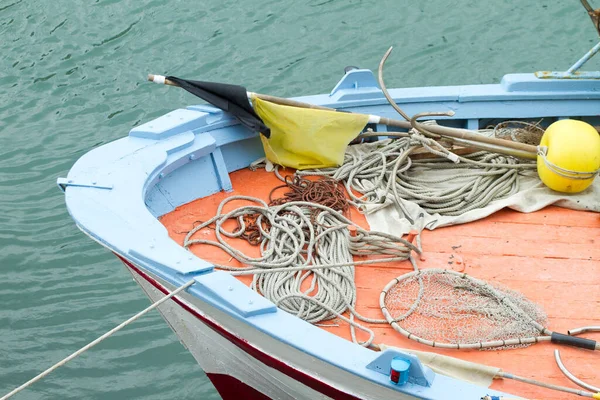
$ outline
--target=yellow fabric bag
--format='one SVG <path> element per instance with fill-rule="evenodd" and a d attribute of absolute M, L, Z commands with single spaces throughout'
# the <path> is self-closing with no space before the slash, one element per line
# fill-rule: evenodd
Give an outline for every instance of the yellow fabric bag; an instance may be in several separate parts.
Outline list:
<path fill-rule="evenodd" d="M 253 96 L 252 101 L 254 110 L 271 130 L 271 137 L 268 139 L 260 135 L 266 156 L 271 162 L 296 169 L 307 169 L 333 167 L 342 165 L 346 147 L 362 130 L 368 122 L 368 115 L 285 106 L 266 101 Z"/>

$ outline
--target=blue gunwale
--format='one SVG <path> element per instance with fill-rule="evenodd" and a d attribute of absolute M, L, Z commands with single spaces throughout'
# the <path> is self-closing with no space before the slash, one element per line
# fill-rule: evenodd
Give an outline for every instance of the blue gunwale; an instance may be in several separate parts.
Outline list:
<path fill-rule="evenodd" d="M 167 231 L 157 218 L 190 201 L 232 188 L 227 174 L 244 167 L 264 155 L 257 135 L 241 126 L 231 117 L 209 106 L 197 105 L 175 111 L 132 129 L 128 136 L 90 151 L 77 161 L 66 178 L 58 180 L 64 191 L 68 210 L 78 227 L 92 238 L 118 255 L 131 261 L 148 272 L 176 286 L 193 277 L 200 283 L 188 289 L 189 293 L 261 331 L 307 353 L 366 379 L 421 398 L 442 398 L 450 393 L 460 393 L 461 398 L 480 398 L 482 393 L 500 395 L 496 392 L 438 375 L 430 388 L 410 384 L 400 387 L 391 384 L 387 377 L 366 367 L 378 354 L 330 334 L 278 309 L 271 303 L 246 287 L 237 289 L 238 299 L 227 298 L 225 290 L 235 279 L 225 272 L 214 271 L 211 264 L 193 255 L 169 238 Z M 514 74 L 505 76 L 500 84 L 393 89 L 390 94 L 408 114 L 426 111 L 455 110 L 455 116 L 441 121 L 456 126 L 477 128 L 482 120 L 507 119 L 583 117 L 593 124 L 598 122 L 597 112 L 600 108 L 600 80 L 539 80 L 532 74 Z M 393 118 L 397 117 L 366 70 L 354 70 L 345 75 L 332 93 L 295 98 L 304 102 Z M 252 309 L 247 308 L 248 300 L 254 300 Z"/>

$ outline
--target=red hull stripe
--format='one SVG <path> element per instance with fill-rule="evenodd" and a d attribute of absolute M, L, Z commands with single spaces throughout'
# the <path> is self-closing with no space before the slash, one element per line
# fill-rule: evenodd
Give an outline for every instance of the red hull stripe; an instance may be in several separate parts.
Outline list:
<path fill-rule="evenodd" d="M 207 373 L 207 375 L 219 393 L 223 400 L 237 400 L 241 399 L 248 400 L 272 400 L 271 398 L 261 393 L 252 387 L 229 375 L 223 374 Z"/>
<path fill-rule="evenodd" d="M 202 315 L 175 296 L 172 300 L 213 330 L 245 352 L 262 363 L 281 372 L 291 378 L 331 398 L 341 400 L 360 400 L 360 398 L 342 391 L 312 376 L 292 367 L 276 358 L 273 357 L 252 345 L 244 339 L 237 336 L 212 320 Z M 165 294 L 170 292 L 158 282 L 123 257 L 117 255 L 118 258 L 130 268 L 158 290 Z"/>

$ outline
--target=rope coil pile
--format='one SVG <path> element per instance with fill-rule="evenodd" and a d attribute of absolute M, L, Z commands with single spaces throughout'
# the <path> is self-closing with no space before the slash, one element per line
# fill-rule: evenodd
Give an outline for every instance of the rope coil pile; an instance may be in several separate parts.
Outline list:
<path fill-rule="evenodd" d="M 403 238 L 384 233 L 364 230 L 337 211 L 319 204 L 299 201 L 294 201 L 272 206 L 259 199 L 243 196 L 233 196 L 221 202 L 215 216 L 192 229 L 184 238 L 184 247 L 188 249 L 194 245 L 210 245 L 218 247 L 243 264 L 241 268 L 224 265 L 214 265 L 218 268 L 230 271 L 234 275 L 253 275 L 251 288 L 270 300 L 280 308 L 311 323 L 317 323 L 339 317 L 351 325 L 352 336 L 356 342 L 354 327 L 369 333 L 370 338 L 362 345 L 369 346 L 374 338 L 373 332 L 354 322 L 354 318 L 364 321 L 385 323 L 385 320 L 374 320 L 360 316 L 355 310 L 356 300 L 356 289 L 354 275 L 354 265 L 401 261 L 408 259 L 411 251 L 420 252 L 419 248 Z M 260 257 L 251 257 L 236 249 L 224 239 L 229 238 L 241 238 L 246 230 L 248 215 L 257 216 L 254 222 L 260 234 L 259 243 Z M 216 240 L 194 238 L 197 232 L 214 225 Z M 227 204 L 238 199 L 254 204 L 239 207 L 227 212 L 222 211 Z M 352 256 L 367 256 L 380 255 L 384 258 L 354 261 Z M 238 227 L 232 231 L 225 229 L 224 224 L 231 220 L 236 221 Z M 351 313 L 349 319 L 341 315 L 347 311 Z"/>
<path fill-rule="evenodd" d="M 382 141 L 364 145 L 362 150 L 349 146 L 343 165 L 337 168 L 297 171 L 300 176 L 313 175 L 329 177 L 343 182 L 352 204 L 364 210 L 366 205 L 379 205 L 396 204 L 409 220 L 414 220 L 415 216 L 410 215 L 400 199 L 418 204 L 428 213 L 455 216 L 460 215 L 470 210 L 484 207 L 492 201 L 506 197 L 518 192 L 521 176 L 529 170 L 533 171 L 536 167 L 535 163 L 522 163 L 511 157 L 485 152 L 478 152 L 465 156 L 455 155 L 435 141 L 418 134 L 414 134 L 409 137 Z M 427 160 L 412 160 L 409 155 L 420 146 L 443 158 Z M 436 177 L 442 169 L 444 173 L 442 177 Z"/>

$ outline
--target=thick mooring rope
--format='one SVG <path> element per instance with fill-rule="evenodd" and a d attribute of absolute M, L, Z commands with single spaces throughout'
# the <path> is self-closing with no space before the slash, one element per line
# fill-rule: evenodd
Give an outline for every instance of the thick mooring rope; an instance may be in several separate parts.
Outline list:
<path fill-rule="evenodd" d="M 486 207 L 492 201 L 512 195 L 519 190 L 521 171 L 536 169 L 535 163 L 522 163 L 511 157 L 484 152 L 478 152 L 465 156 L 455 155 L 434 140 L 418 134 L 413 134 L 409 137 L 367 144 L 366 151 L 357 150 L 352 145 L 347 151 L 343 165 L 338 168 L 296 171 L 297 175 L 304 176 L 313 175 L 330 177 L 343 182 L 353 204 L 357 206 L 384 204 L 391 201 L 395 203 L 405 214 L 408 219 L 413 219 L 399 200 L 401 199 L 419 204 L 426 212 L 452 216 L 460 215 L 470 210 Z M 426 160 L 412 160 L 409 155 L 420 146 L 442 158 Z M 434 171 L 444 171 L 443 177 L 433 179 Z M 427 178 L 420 177 L 421 173 L 429 173 Z"/>
<path fill-rule="evenodd" d="M 312 323 L 339 318 L 351 324 L 352 337 L 356 341 L 354 327 L 369 333 L 370 338 L 361 345 L 369 346 L 375 335 L 369 329 L 354 322 L 354 317 L 365 322 L 387 323 L 382 319 L 371 319 L 360 315 L 355 309 L 356 302 L 355 265 L 370 264 L 407 260 L 411 251 L 421 252 L 419 248 L 403 238 L 380 232 L 368 231 L 355 224 L 338 211 L 316 203 L 297 201 L 271 206 L 259 199 L 243 196 L 234 196 L 224 200 L 219 206 L 215 216 L 192 229 L 184 238 L 184 246 L 188 248 L 193 245 L 211 245 L 220 248 L 244 265 L 240 268 L 223 265 L 215 265 L 236 275 L 253 275 L 252 288 L 284 310 Z M 256 225 L 260 233 L 259 245 L 261 256 L 251 257 L 234 248 L 225 238 L 241 238 L 246 228 L 244 218 L 248 215 L 256 215 Z M 194 238 L 195 233 L 213 225 L 217 241 Z M 254 204 L 242 206 L 228 212 L 223 211 L 228 202 L 242 200 Z M 227 231 L 223 225 L 229 220 L 236 220 L 238 227 L 233 231 Z M 370 256 L 374 255 L 387 256 L 383 258 L 354 261 L 352 256 Z M 342 316 L 346 312 L 350 313 L 349 318 Z"/>
<path fill-rule="evenodd" d="M 149 312 L 162 304 L 168 300 L 196 283 L 195 279 L 192 279 L 171 292 L 143 310 L 91 342 L 52 366 L 28 381 L 0 398 L 0 400 L 6 400 L 35 383 L 52 372 L 104 340 Z"/>

